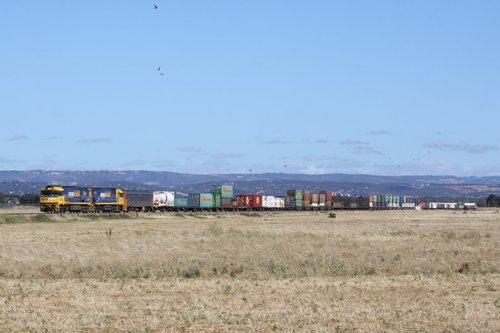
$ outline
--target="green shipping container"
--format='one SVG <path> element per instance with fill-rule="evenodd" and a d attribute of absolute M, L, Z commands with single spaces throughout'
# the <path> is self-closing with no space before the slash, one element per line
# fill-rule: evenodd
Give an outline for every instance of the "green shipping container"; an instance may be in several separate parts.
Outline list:
<path fill-rule="evenodd" d="M 214 206 L 214 201 L 213 194 L 209 193 L 201 193 L 200 196 L 200 207 L 203 208 L 213 208 Z"/>
<path fill-rule="evenodd" d="M 216 208 L 221 208 L 222 204 L 221 198 L 221 194 L 218 194 L 212 193 L 213 195 L 213 207 Z"/>
<path fill-rule="evenodd" d="M 187 200 L 189 200 L 185 197 L 180 197 L 182 198 L 176 197 L 174 200 L 174 207 L 187 207 Z"/>
<path fill-rule="evenodd" d="M 287 192 L 287 196 L 291 196 L 295 197 L 296 201 L 302 201 L 303 199 L 303 190 L 288 190 Z"/>
<path fill-rule="evenodd" d="M 211 193 L 215 195 L 216 194 L 220 194 L 221 196 L 221 198 L 234 198 L 233 187 L 232 185 L 211 185 Z"/>

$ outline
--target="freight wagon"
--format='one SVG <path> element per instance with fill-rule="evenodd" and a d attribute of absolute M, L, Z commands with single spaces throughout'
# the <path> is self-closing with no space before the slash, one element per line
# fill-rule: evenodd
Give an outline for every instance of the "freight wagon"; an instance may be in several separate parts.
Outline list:
<path fill-rule="evenodd" d="M 147 191 L 127 190 L 126 195 L 127 211 L 134 211 L 138 212 L 141 211 L 145 212 L 150 211 L 165 211 L 169 210 L 174 207 L 174 192 L 160 191 Z"/>

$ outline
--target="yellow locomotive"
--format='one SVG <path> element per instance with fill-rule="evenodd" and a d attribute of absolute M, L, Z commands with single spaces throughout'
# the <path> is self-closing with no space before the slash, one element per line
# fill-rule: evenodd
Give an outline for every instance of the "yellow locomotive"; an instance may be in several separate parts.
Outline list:
<path fill-rule="evenodd" d="M 51 185 L 42 187 L 40 195 L 40 210 L 43 212 L 60 213 L 71 212 L 118 212 L 123 211 L 127 208 L 125 191 L 117 188 L 93 188 L 69 186 Z"/>

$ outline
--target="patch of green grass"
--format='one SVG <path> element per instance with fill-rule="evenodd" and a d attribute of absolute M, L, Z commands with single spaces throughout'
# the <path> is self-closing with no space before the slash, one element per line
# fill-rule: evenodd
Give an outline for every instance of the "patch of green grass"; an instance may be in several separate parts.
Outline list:
<path fill-rule="evenodd" d="M 26 218 L 26 216 L 19 214 L 6 214 L 0 217 L 5 221 L 5 223 L 13 224 L 14 223 L 26 223 L 30 221 Z"/>
<path fill-rule="evenodd" d="M 38 214 L 30 218 L 34 222 L 51 222 L 53 221 L 51 217 L 49 215 L 45 214 Z"/>
<path fill-rule="evenodd" d="M 81 214 L 79 216 L 87 220 L 93 221 L 100 220 L 117 220 L 130 219 L 131 217 L 130 215 L 118 214 Z"/>

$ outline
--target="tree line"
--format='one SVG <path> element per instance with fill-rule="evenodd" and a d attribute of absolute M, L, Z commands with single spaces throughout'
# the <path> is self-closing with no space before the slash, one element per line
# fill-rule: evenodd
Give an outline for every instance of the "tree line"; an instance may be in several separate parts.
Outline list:
<path fill-rule="evenodd" d="M 38 205 L 39 203 L 39 195 L 37 194 L 28 193 L 20 195 L 0 193 L 0 204 L 21 205 Z"/>

